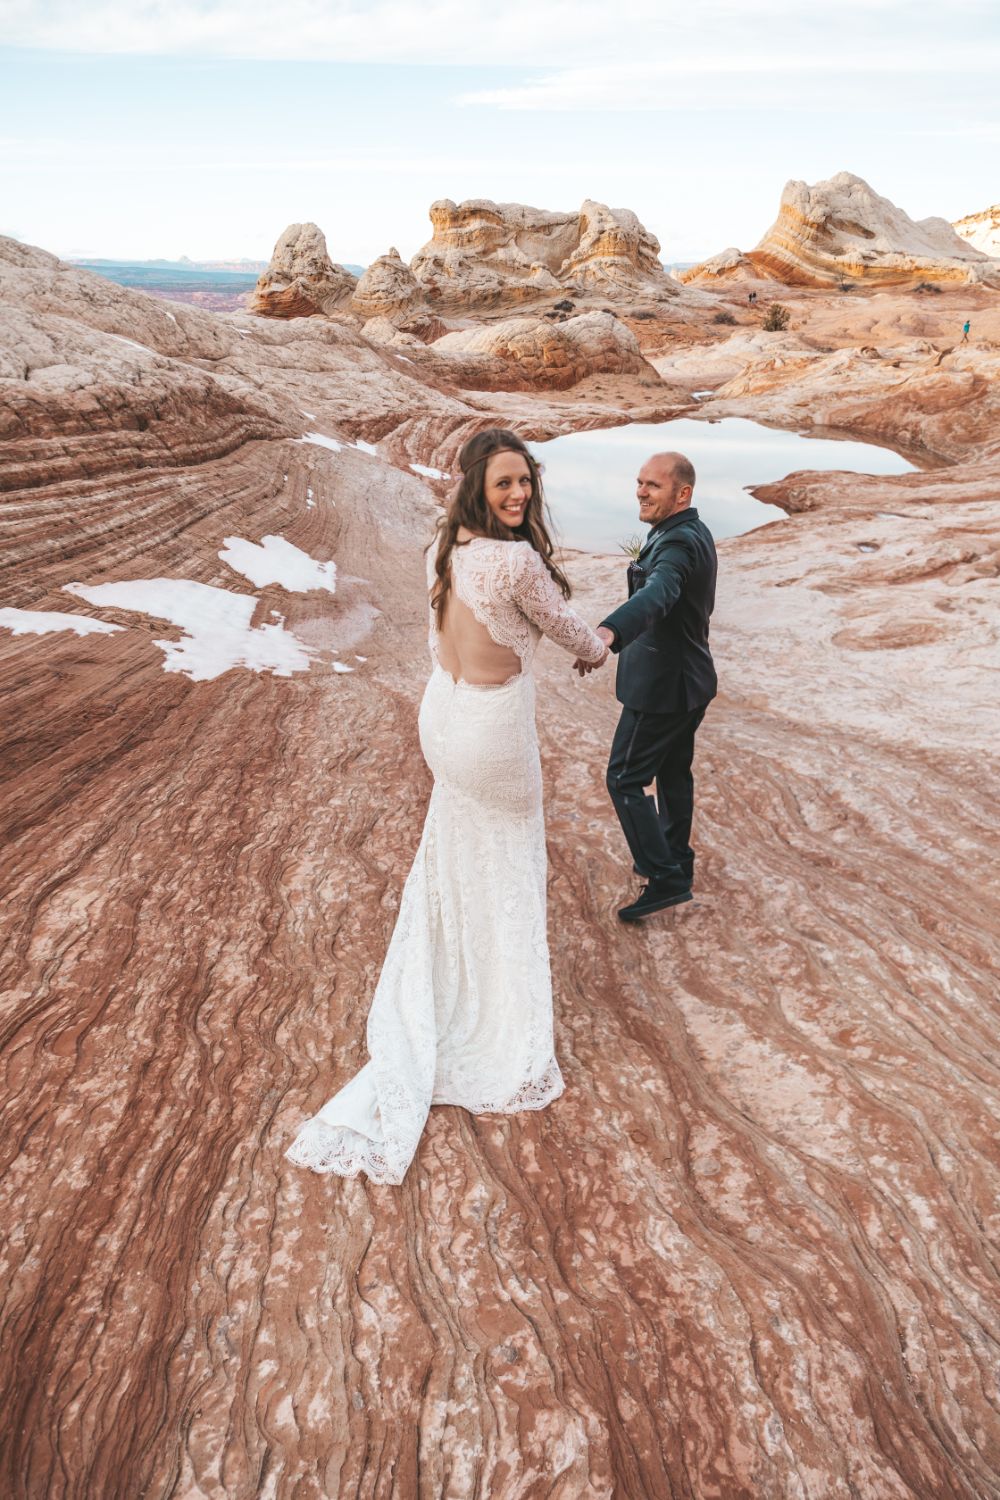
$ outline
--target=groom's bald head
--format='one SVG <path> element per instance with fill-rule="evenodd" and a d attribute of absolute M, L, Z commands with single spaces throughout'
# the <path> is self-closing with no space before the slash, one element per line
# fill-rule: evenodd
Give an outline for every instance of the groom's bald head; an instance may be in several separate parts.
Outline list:
<path fill-rule="evenodd" d="M 637 478 L 637 495 L 639 502 L 641 522 L 652 525 L 688 507 L 691 503 L 695 481 L 695 470 L 689 459 L 679 452 L 663 452 L 654 455 L 644 463 Z"/>

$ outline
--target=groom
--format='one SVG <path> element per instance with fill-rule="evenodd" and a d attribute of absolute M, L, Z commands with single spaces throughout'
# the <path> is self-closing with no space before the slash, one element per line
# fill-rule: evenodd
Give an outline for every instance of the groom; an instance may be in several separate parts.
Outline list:
<path fill-rule="evenodd" d="M 637 482 L 640 519 L 651 528 L 637 560 L 628 567 L 629 599 L 602 621 L 596 632 L 618 657 L 616 694 L 623 707 L 609 758 L 607 785 L 638 873 L 648 880 L 637 899 L 617 912 L 622 921 L 634 921 L 667 907 L 691 900 L 694 854 L 689 843 L 693 809 L 692 765 L 695 733 L 718 686 L 708 640 L 717 577 L 717 557 L 712 535 L 691 504 L 695 480 L 693 464 L 679 452 L 654 454 L 642 467 Z M 644 789 L 655 780 L 656 802 Z"/>

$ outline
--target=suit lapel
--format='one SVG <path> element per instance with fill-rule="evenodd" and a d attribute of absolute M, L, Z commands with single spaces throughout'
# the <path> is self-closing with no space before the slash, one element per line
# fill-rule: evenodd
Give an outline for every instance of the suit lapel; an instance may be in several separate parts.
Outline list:
<path fill-rule="evenodd" d="M 692 518 L 697 518 L 697 511 L 693 508 L 689 507 L 655 526 L 648 535 L 639 556 L 640 563 L 647 558 L 663 539 L 671 534 L 675 528 Z"/>

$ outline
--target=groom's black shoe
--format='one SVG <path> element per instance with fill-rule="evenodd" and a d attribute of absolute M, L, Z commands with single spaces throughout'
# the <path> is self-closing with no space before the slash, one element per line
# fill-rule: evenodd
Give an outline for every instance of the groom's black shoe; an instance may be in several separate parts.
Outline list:
<path fill-rule="evenodd" d="M 688 885 L 693 885 L 693 863 L 689 864 L 684 862 L 680 862 L 679 867 Z M 647 881 L 651 879 L 649 872 L 641 868 L 635 863 L 633 863 L 633 872 Z"/>
<path fill-rule="evenodd" d="M 693 900 L 690 885 L 675 880 L 652 881 L 644 886 L 637 900 L 619 910 L 618 915 L 621 920 L 628 922 L 637 921 L 648 915 L 669 907 Z"/>

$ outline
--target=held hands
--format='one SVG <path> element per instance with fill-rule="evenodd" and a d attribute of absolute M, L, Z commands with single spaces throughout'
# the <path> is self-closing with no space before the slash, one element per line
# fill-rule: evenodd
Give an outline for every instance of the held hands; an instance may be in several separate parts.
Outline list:
<path fill-rule="evenodd" d="M 605 664 L 609 655 L 609 647 L 613 644 L 615 637 L 612 631 L 603 626 L 598 626 L 595 632 L 605 645 L 604 655 L 596 662 L 590 662 L 578 657 L 573 664 L 573 668 L 581 678 Z"/>

